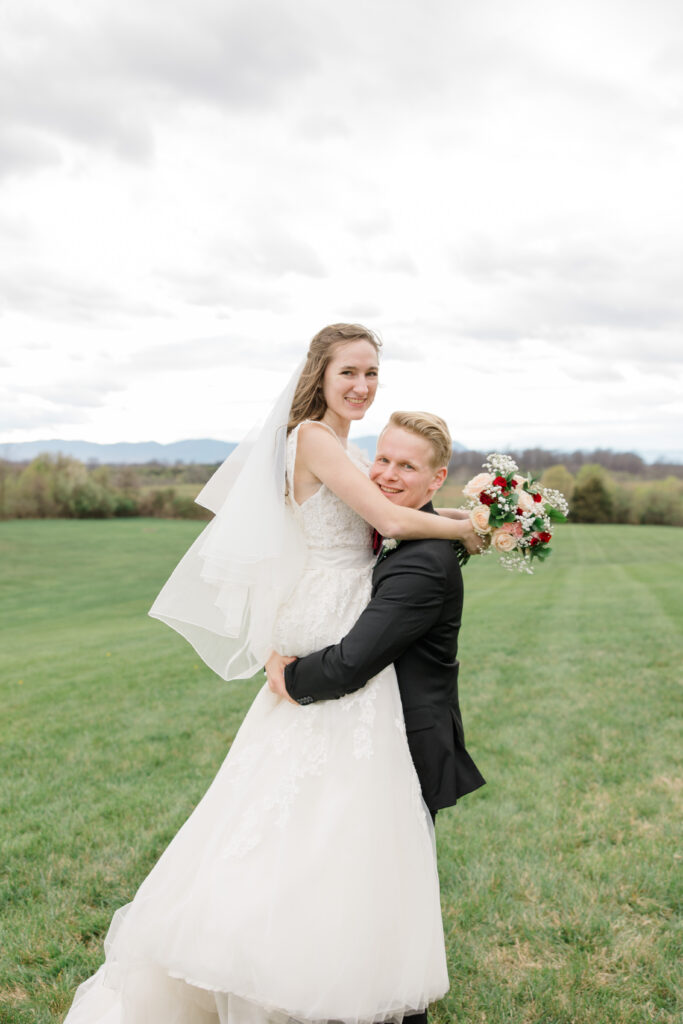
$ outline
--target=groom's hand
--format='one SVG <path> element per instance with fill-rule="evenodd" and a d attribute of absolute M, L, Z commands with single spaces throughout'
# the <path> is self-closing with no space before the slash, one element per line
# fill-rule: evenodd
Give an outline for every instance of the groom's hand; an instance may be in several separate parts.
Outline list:
<path fill-rule="evenodd" d="M 270 690 L 278 696 L 296 705 L 297 703 L 288 693 L 285 685 L 284 670 L 287 665 L 297 660 L 295 657 L 282 656 L 277 652 L 273 652 L 268 659 L 265 666 L 265 672 Z"/>

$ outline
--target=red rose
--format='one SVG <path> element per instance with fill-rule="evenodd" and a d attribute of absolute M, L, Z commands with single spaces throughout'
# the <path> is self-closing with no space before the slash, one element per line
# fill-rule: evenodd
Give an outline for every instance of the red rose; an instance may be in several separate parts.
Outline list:
<path fill-rule="evenodd" d="M 552 538 L 552 536 L 548 531 L 544 531 L 539 533 L 538 537 L 541 542 L 545 543 L 549 543 Z"/>
<path fill-rule="evenodd" d="M 538 503 L 542 501 L 542 495 L 539 493 L 534 493 L 533 496 L 533 500 Z"/>
<path fill-rule="evenodd" d="M 531 537 L 530 542 L 529 542 L 531 547 L 537 546 L 539 543 L 539 537 L 535 535 Z"/>
<path fill-rule="evenodd" d="M 523 509 L 520 507 L 519 506 L 516 510 L 516 515 L 520 517 L 522 517 L 524 514 Z"/>
<path fill-rule="evenodd" d="M 501 476 L 497 476 L 493 481 L 493 486 L 499 486 L 504 488 L 507 487 L 507 480 Z"/>
<path fill-rule="evenodd" d="M 496 498 L 485 491 L 482 491 L 479 496 L 479 500 L 482 504 L 491 506 L 495 502 Z"/>
<path fill-rule="evenodd" d="M 514 488 L 516 488 L 518 486 L 518 482 L 517 480 L 513 478 L 510 482 L 510 485 Z"/>

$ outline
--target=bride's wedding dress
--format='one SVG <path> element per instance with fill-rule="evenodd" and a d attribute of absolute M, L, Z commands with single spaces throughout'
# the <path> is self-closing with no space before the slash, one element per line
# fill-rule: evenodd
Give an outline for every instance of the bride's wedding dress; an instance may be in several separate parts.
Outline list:
<path fill-rule="evenodd" d="M 395 671 L 391 665 L 354 695 L 300 707 L 275 697 L 266 686 L 259 692 L 211 786 L 128 905 L 115 914 L 105 943 L 106 961 L 98 972 L 78 989 L 67 1024 L 286 1024 L 290 1021 L 359 1023 L 400 1020 L 443 995 L 448 987 L 433 830 L 408 749 Z M 323 485 L 305 504 L 291 504 L 302 526 L 308 548 L 306 570 L 277 619 L 274 647 L 300 656 L 340 640 L 369 601 L 373 563 L 368 525 Z M 287 447 L 288 476 L 291 481 L 298 431 L 291 432 Z"/>

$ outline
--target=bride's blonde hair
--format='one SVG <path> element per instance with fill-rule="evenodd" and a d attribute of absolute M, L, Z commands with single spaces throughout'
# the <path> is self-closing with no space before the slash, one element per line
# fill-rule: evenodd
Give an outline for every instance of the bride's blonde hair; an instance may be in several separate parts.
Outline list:
<path fill-rule="evenodd" d="M 326 326 L 314 336 L 309 346 L 307 358 L 294 394 L 287 428 L 288 432 L 305 420 L 321 420 L 327 408 L 323 393 L 323 380 L 326 369 L 337 347 L 352 341 L 365 340 L 372 344 L 379 356 L 382 342 L 375 333 L 359 324 L 338 323 Z"/>

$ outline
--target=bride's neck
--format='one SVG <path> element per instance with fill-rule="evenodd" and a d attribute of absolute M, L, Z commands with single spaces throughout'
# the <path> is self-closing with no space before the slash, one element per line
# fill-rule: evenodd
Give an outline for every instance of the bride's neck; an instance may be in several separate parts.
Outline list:
<path fill-rule="evenodd" d="M 331 427 L 340 440 L 346 443 L 348 439 L 350 425 L 350 421 L 343 419 L 333 412 L 328 409 L 322 417 L 322 421 Z"/>

